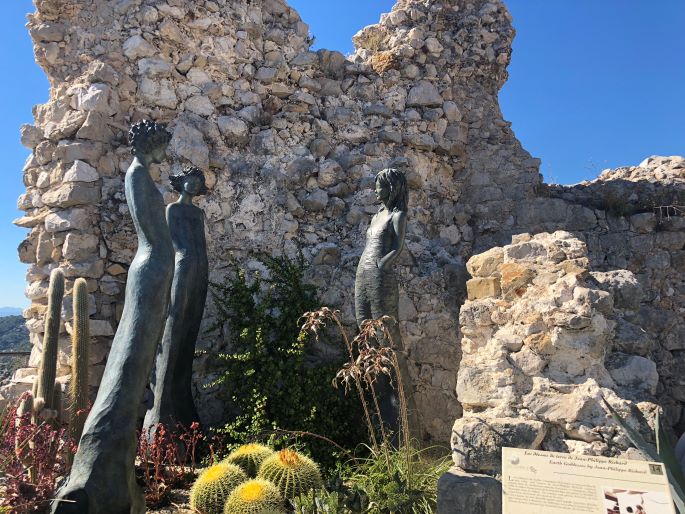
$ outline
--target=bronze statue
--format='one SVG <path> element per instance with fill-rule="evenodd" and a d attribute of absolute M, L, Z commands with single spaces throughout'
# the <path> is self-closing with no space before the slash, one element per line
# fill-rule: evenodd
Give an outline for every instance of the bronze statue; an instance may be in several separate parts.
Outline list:
<path fill-rule="evenodd" d="M 378 319 L 384 316 L 389 316 L 393 319 L 387 325 L 399 362 L 409 414 L 409 429 L 413 437 L 419 436 L 411 382 L 398 322 L 399 291 L 396 277 L 392 267 L 404 247 L 408 204 L 408 192 L 406 179 L 403 173 L 393 168 L 387 168 L 378 173 L 375 182 L 376 199 L 382 204 L 379 210 L 373 217 L 367 231 L 365 248 L 362 254 L 357 268 L 355 284 L 355 312 L 358 325 L 368 319 Z M 399 410 L 398 399 L 385 377 L 379 385 L 381 400 L 380 409 L 383 423 L 396 434 L 399 422 Z"/>
<path fill-rule="evenodd" d="M 52 506 L 52 512 L 62 514 L 135 514 L 145 512 L 144 496 L 136 481 L 134 469 L 137 441 L 136 433 L 139 410 L 164 326 L 173 274 L 174 252 L 168 226 L 164 214 L 164 201 L 149 173 L 150 165 L 164 161 L 166 149 L 170 141 L 170 135 L 163 126 L 151 121 L 142 121 L 132 126 L 129 136 L 134 158 L 125 175 L 125 194 L 138 238 L 138 249 L 129 269 L 123 313 L 113 341 L 100 387 L 94 405 L 86 420 L 84 429 L 69 477 Z"/>
<path fill-rule="evenodd" d="M 193 204 L 193 197 L 206 193 L 205 178 L 200 168 L 185 168 L 182 173 L 170 177 L 173 188 L 181 194 L 179 200 L 167 206 L 167 219 L 175 252 L 175 268 L 171 291 L 169 311 L 161 344 L 158 351 L 151 387 L 154 396 L 153 405 L 147 412 L 143 428 L 149 438 L 152 434 L 160 422 L 173 431 L 179 424 L 186 428 L 199 419 L 192 395 L 192 367 L 197 336 L 199 331 L 206 300 L 208 281 L 208 263 L 205 236 L 204 212 Z"/>

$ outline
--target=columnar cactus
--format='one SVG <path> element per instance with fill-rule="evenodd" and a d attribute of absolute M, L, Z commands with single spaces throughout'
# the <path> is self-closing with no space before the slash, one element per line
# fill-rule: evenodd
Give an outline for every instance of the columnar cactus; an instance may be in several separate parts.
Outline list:
<path fill-rule="evenodd" d="M 191 489 L 190 498 L 190 504 L 193 509 L 202 514 L 223 514 L 226 501 L 233 490 L 242 483 L 249 479 L 242 469 L 236 465 L 222 462 L 207 469 L 200 475 Z"/>
<path fill-rule="evenodd" d="M 42 355 L 38 377 L 38 384 L 34 401 L 34 412 L 39 413 L 43 408 L 50 409 L 55 409 L 54 396 L 58 350 L 58 343 L 62 302 L 64 294 L 64 275 L 61 269 L 57 268 L 51 272 L 48 294 L 48 305 L 45 318 L 45 328 L 43 340 Z"/>
<path fill-rule="evenodd" d="M 306 493 L 311 490 L 322 486 L 322 478 L 317 464 L 305 455 L 285 448 L 268 458 L 260 466 L 257 477 L 274 483 L 284 497 L 290 499 Z"/>
<path fill-rule="evenodd" d="M 70 407 L 70 434 L 73 442 L 79 442 L 86 416 L 86 410 L 88 406 L 88 392 L 89 386 L 88 377 L 89 355 L 89 345 L 90 341 L 89 330 L 88 299 L 87 284 L 86 279 L 80 278 L 75 281 L 73 291 L 73 310 L 72 347 L 71 367 L 72 371 L 69 391 Z"/>
<path fill-rule="evenodd" d="M 237 487 L 230 495 L 223 511 L 223 514 L 261 514 L 267 512 L 285 513 L 283 498 L 274 484 L 264 479 L 257 478 L 244 483 Z"/>
<path fill-rule="evenodd" d="M 253 443 L 241 446 L 232 452 L 224 461 L 238 465 L 246 472 L 249 477 L 256 478 L 257 472 L 263 461 L 275 453 L 271 448 L 260 444 Z"/>

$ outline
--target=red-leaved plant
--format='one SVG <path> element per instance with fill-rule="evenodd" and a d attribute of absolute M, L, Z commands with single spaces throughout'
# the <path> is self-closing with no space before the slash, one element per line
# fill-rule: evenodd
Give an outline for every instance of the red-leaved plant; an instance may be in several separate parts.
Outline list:
<path fill-rule="evenodd" d="M 142 432 L 139 437 L 138 451 L 139 475 L 142 479 L 145 487 L 146 504 L 150 507 L 162 506 L 169 503 L 170 498 L 169 494 L 173 488 L 186 486 L 195 476 L 196 464 L 196 453 L 198 444 L 204 437 L 199 428 L 199 423 L 193 422 L 189 428 L 178 425 L 173 432 L 162 424 L 157 425 L 155 430 Z"/>
<path fill-rule="evenodd" d="M 47 512 L 58 480 L 66 474 L 67 470 L 66 452 L 70 450 L 64 428 L 56 426 L 45 420 L 37 424 L 31 423 L 31 412 L 18 417 L 17 412 L 18 405 L 26 396 L 22 396 L 16 404 L 10 405 L 0 417 L 0 506 L 11 508 L 11 512 L 18 514 Z"/>

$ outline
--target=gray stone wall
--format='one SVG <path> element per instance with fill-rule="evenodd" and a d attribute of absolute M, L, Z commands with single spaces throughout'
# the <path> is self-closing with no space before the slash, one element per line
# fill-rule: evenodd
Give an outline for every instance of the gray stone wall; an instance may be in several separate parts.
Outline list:
<path fill-rule="evenodd" d="M 134 253 L 134 235 L 123 192 L 123 174 L 131 158 L 125 140 L 129 124 L 145 117 L 168 123 L 173 135 L 170 163 L 158 167 L 155 178 L 169 203 L 175 198 L 168 184 L 169 173 L 189 162 L 203 169 L 211 192 L 198 203 L 206 212 L 211 280 L 222 280 L 231 253 L 248 269 L 258 269 L 255 252 L 294 254 L 300 247 L 312 265 L 310 279 L 320 287 L 324 303 L 342 310 L 347 324 L 353 326 L 353 277 L 368 221 L 376 208 L 371 187 L 375 173 L 388 165 L 404 168 L 411 188 L 407 247 L 399 264 L 402 328 L 410 355 L 411 371 L 426 438 L 446 443 L 453 420 L 462 413 L 454 390 L 460 357 L 457 315 L 465 294 L 465 262 L 473 253 L 502 242 L 511 235 L 541 222 L 525 219 L 527 209 L 543 190 L 536 160 L 523 149 L 500 112 L 497 95 L 506 78 L 514 32 L 509 14 L 501 1 L 465 0 L 399 1 L 391 12 L 353 37 L 357 50 L 349 59 L 334 51 L 311 52 L 308 26 L 281 0 L 96 0 L 86 3 L 73 0 L 36 0 L 37 11 L 28 20 L 36 57 L 51 81 L 50 101 L 34 108 L 35 124 L 22 127 L 22 142 L 33 151 L 23 170 L 26 192 L 18 201 L 25 215 L 15 223 L 30 230 L 19 250 L 20 259 L 29 265 L 27 293 L 32 303 L 25 313 L 35 348 L 30 367 L 17 372 L 14 393 L 29 385 L 38 359 L 49 271 L 57 265 L 65 269 L 69 286 L 78 275 L 88 278 L 93 325 L 92 378 L 97 384 L 121 310 L 127 268 Z M 197 396 L 207 422 L 221 419 L 221 403 L 213 401 L 213 391 L 202 388 L 215 371 L 210 356 L 197 361 Z M 65 338 L 58 371 L 64 381 L 68 378 L 66 333 L 71 315 L 69 303 L 64 306 Z M 211 352 L 218 350 L 219 339 L 204 335 L 198 346 Z M 568 230 L 591 230 L 595 215 Z M 207 304 L 205 326 L 212 322 L 213 307 Z"/>

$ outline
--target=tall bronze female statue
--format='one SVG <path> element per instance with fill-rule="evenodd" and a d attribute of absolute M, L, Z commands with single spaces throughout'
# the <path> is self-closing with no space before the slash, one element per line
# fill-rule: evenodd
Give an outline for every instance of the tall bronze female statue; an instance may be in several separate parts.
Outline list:
<path fill-rule="evenodd" d="M 169 311 L 161 344 L 158 350 L 152 386 L 154 397 L 153 405 L 147 412 L 143 428 L 150 436 L 160 422 L 172 430 L 179 424 L 187 428 L 195 421 L 199 421 L 192 394 L 192 367 L 197 336 L 200 328 L 207 293 L 208 277 L 208 263 L 205 236 L 204 212 L 193 204 L 193 197 L 206 193 L 204 176 L 200 168 L 185 168 L 179 175 L 170 176 L 172 187 L 181 194 L 179 200 L 167 206 L 167 219 L 175 252 L 175 268 L 171 291 Z"/>
<path fill-rule="evenodd" d="M 393 168 L 383 169 L 376 177 L 375 186 L 376 199 L 382 204 L 379 210 L 373 217 L 366 233 L 366 244 L 357 268 L 355 284 L 355 310 L 357 322 L 360 327 L 364 320 L 389 316 L 394 320 L 387 325 L 393 341 L 400 366 L 409 415 L 411 437 L 419 437 L 411 380 L 398 323 L 398 314 L 399 294 L 398 283 L 392 267 L 403 249 L 406 229 L 408 202 L 408 190 L 404 174 Z M 382 422 L 397 434 L 399 415 L 398 400 L 388 381 L 384 379 L 380 384 L 381 408 Z"/>
<path fill-rule="evenodd" d="M 149 173 L 150 165 L 164 161 L 166 149 L 170 141 L 170 135 L 162 125 L 148 121 L 142 121 L 132 126 L 129 136 L 134 158 L 125 176 L 125 194 L 138 238 L 138 249 L 129 269 L 122 317 L 114 338 L 96 400 L 88 416 L 68 480 L 58 493 L 58 499 L 52 504 L 52 512 L 62 514 L 135 514 L 145 512 L 145 505 L 142 491 L 135 481 L 134 466 L 137 441 L 136 432 L 139 410 L 164 326 L 173 274 L 174 252 L 168 226 L 165 219 L 163 199 Z"/>

